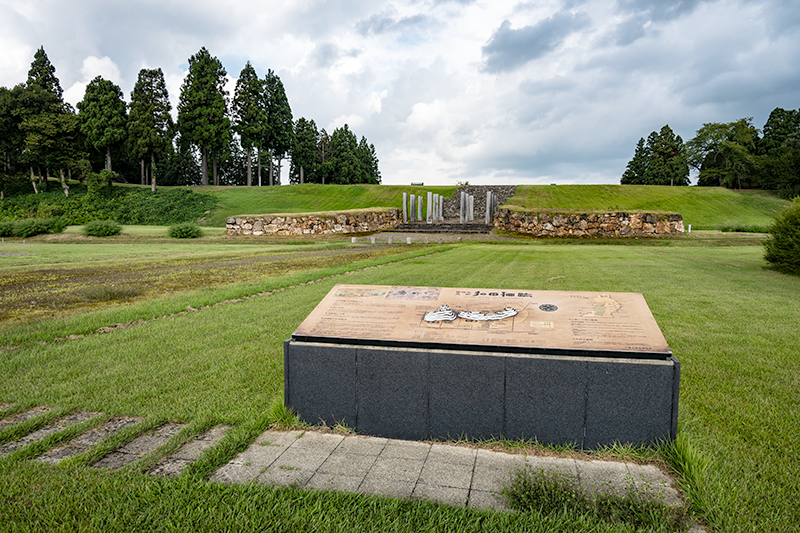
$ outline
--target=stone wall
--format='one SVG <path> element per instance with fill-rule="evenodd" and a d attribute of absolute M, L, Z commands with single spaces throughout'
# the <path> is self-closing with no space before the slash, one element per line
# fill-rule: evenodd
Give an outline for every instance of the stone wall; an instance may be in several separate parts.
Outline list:
<path fill-rule="evenodd" d="M 664 235 L 676 235 L 685 233 L 681 214 L 630 213 L 570 214 L 518 212 L 499 208 L 494 218 L 494 228 L 539 236 L 561 237 L 576 236 L 619 237 L 648 237 Z"/>
<path fill-rule="evenodd" d="M 326 215 L 320 214 L 311 214 L 300 216 L 274 215 L 260 215 L 229 217 L 226 222 L 227 235 L 290 235 L 364 233 L 394 228 L 401 222 L 401 210 L 394 208 L 384 211 L 369 211 Z"/>
<path fill-rule="evenodd" d="M 460 194 L 462 190 L 474 197 L 474 209 L 473 213 L 475 221 L 483 221 L 485 216 L 486 192 L 490 190 L 498 197 L 498 206 L 502 206 L 515 194 L 516 186 L 480 186 L 468 185 L 457 189 L 450 198 L 443 199 L 443 215 L 445 219 L 459 219 L 460 203 Z"/>

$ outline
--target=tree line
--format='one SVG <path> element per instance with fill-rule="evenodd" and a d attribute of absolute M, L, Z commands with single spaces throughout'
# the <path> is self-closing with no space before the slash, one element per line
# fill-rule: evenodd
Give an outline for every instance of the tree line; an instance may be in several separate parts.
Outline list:
<path fill-rule="evenodd" d="M 227 73 L 221 62 L 204 47 L 189 59 L 189 70 L 183 82 L 175 122 L 162 69 L 141 69 L 127 103 L 119 86 L 98 76 L 87 85 L 83 100 L 77 104 L 77 110 L 63 100 L 63 89 L 42 46 L 35 54 L 26 82 L 12 88 L 0 87 L 0 161 L 1 194 L 7 194 L 27 182 L 24 193 L 46 190 L 49 177 L 59 178 L 65 194 L 69 195 L 69 178 L 86 182 L 93 171 L 102 169 L 119 180 L 151 186 L 162 185 L 281 185 L 284 162 L 289 159 L 288 179 L 289 183 L 381 183 L 376 148 L 363 137 L 359 140 L 346 124 L 329 134 L 324 129 L 318 130 L 314 121 L 302 117 L 295 120 L 280 77 L 270 69 L 261 79 L 249 62 L 241 70 L 232 99 L 225 87 Z"/>
<path fill-rule="evenodd" d="M 761 131 L 753 126 L 751 117 L 727 123 L 705 123 L 691 140 L 686 143 L 666 125 L 658 132 L 651 132 L 647 139 L 640 138 L 621 179 L 621 184 L 670 185 L 689 185 L 690 167 L 698 170 L 698 186 L 718 186 L 740 189 L 764 189 L 777 190 L 785 198 L 800 196 L 800 110 L 788 110 L 778 107 L 773 110 Z"/>

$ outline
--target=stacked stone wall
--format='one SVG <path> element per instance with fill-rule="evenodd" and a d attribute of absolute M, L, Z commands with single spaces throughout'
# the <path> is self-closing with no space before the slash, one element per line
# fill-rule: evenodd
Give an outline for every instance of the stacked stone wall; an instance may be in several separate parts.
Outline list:
<path fill-rule="evenodd" d="M 650 237 L 664 235 L 676 235 L 685 233 L 681 214 L 631 213 L 571 214 L 519 212 L 506 209 L 498 209 L 494 218 L 494 228 L 538 236 L 555 237 L 583 236 L 600 237 Z"/>
<path fill-rule="evenodd" d="M 312 214 L 301 216 L 269 215 L 260 215 L 233 217 L 229 217 L 226 222 L 226 234 L 231 235 L 309 235 L 363 233 L 378 231 L 392 228 L 401 223 L 401 210 L 392 208 L 386 211 L 376 212 L 342 213 L 333 215 L 324 215 Z"/>

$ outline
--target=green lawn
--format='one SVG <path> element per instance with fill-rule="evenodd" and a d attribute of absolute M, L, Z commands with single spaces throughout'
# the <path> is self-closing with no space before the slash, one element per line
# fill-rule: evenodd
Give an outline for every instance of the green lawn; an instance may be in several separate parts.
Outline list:
<path fill-rule="evenodd" d="M 376 207 L 402 207 L 402 192 L 424 195 L 429 191 L 448 197 L 456 190 L 455 186 L 436 186 L 428 187 L 408 186 L 350 185 L 344 186 L 330 185 L 305 184 L 274 187 L 192 187 L 196 192 L 211 193 L 219 199 L 219 204 L 207 218 L 207 224 L 214 226 L 224 226 L 226 218 L 230 216 L 252 214 L 325 212 Z"/>
<path fill-rule="evenodd" d="M 121 414 L 146 416 L 146 428 L 170 419 L 189 422 L 185 439 L 221 422 L 236 426 L 216 453 L 200 461 L 178 480 L 154 479 L 133 467 L 113 475 L 85 467 L 104 450 L 85 454 L 58 468 L 32 463 L 26 459 L 57 443 L 55 437 L 0 459 L 0 522 L 10 530 L 54 529 L 99 531 L 128 529 L 392 531 L 630 531 L 627 527 L 593 522 L 568 510 L 558 517 L 495 514 L 421 503 L 253 486 L 227 487 L 207 483 L 203 479 L 249 444 L 266 425 L 269 404 L 282 396 L 282 343 L 336 282 L 467 287 L 642 292 L 675 355 L 682 363 L 679 430 L 712 464 L 697 490 L 695 502 L 701 516 L 717 531 L 795 531 L 800 519 L 800 444 L 796 436 L 800 421 L 800 328 L 800 279 L 767 270 L 761 246 L 640 246 L 545 244 L 461 244 L 457 246 L 421 248 L 357 264 L 303 271 L 264 280 L 187 293 L 49 321 L 0 328 L 0 346 L 18 346 L 13 350 L 0 350 L 0 402 L 14 402 L 16 411 L 35 405 L 100 410 L 108 416 Z M 65 342 L 52 342 L 52 337 L 88 333 L 98 326 L 143 319 L 139 326 Z M 287 290 L 215 307 L 215 302 L 293 285 Z M 326 276 L 402 259 L 410 260 L 331 279 Z M 0 430 L 0 442 L 12 440 L 31 427 Z M 201 311 L 179 315 L 189 305 Z"/>
<path fill-rule="evenodd" d="M 661 211 L 681 213 L 686 226 L 692 223 L 693 229 L 715 229 L 724 225 L 766 226 L 771 223 L 773 215 L 788 205 L 787 201 L 779 199 L 772 191 L 738 191 L 722 188 L 625 185 L 559 185 L 555 186 L 520 186 L 509 204 L 513 208 L 536 211 L 543 210 Z"/>
<path fill-rule="evenodd" d="M 169 226 L 156 226 L 134 225 L 122 225 L 122 235 L 153 236 L 162 236 L 167 237 Z M 225 227 L 224 225 L 216 227 L 205 226 L 201 227 L 204 236 L 213 235 L 221 235 L 225 233 Z M 84 226 L 80 225 L 75 225 L 65 227 L 63 234 L 82 234 Z"/>

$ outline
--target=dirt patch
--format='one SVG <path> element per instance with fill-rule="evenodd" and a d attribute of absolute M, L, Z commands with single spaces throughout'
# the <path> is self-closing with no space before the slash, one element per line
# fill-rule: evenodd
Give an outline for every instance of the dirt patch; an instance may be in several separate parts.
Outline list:
<path fill-rule="evenodd" d="M 128 302 L 132 302 L 195 289 L 213 287 L 246 281 L 254 281 L 311 269 L 328 267 L 396 254 L 407 250 L 396 247 L 349 247 L 326 250 L 277 254 L 235 254 L 225 257 L 153 260 L 72 268 L 55 268 L 0 272 L 0 321 L 13 320 L 26 320 L 56 316 Z"/>

